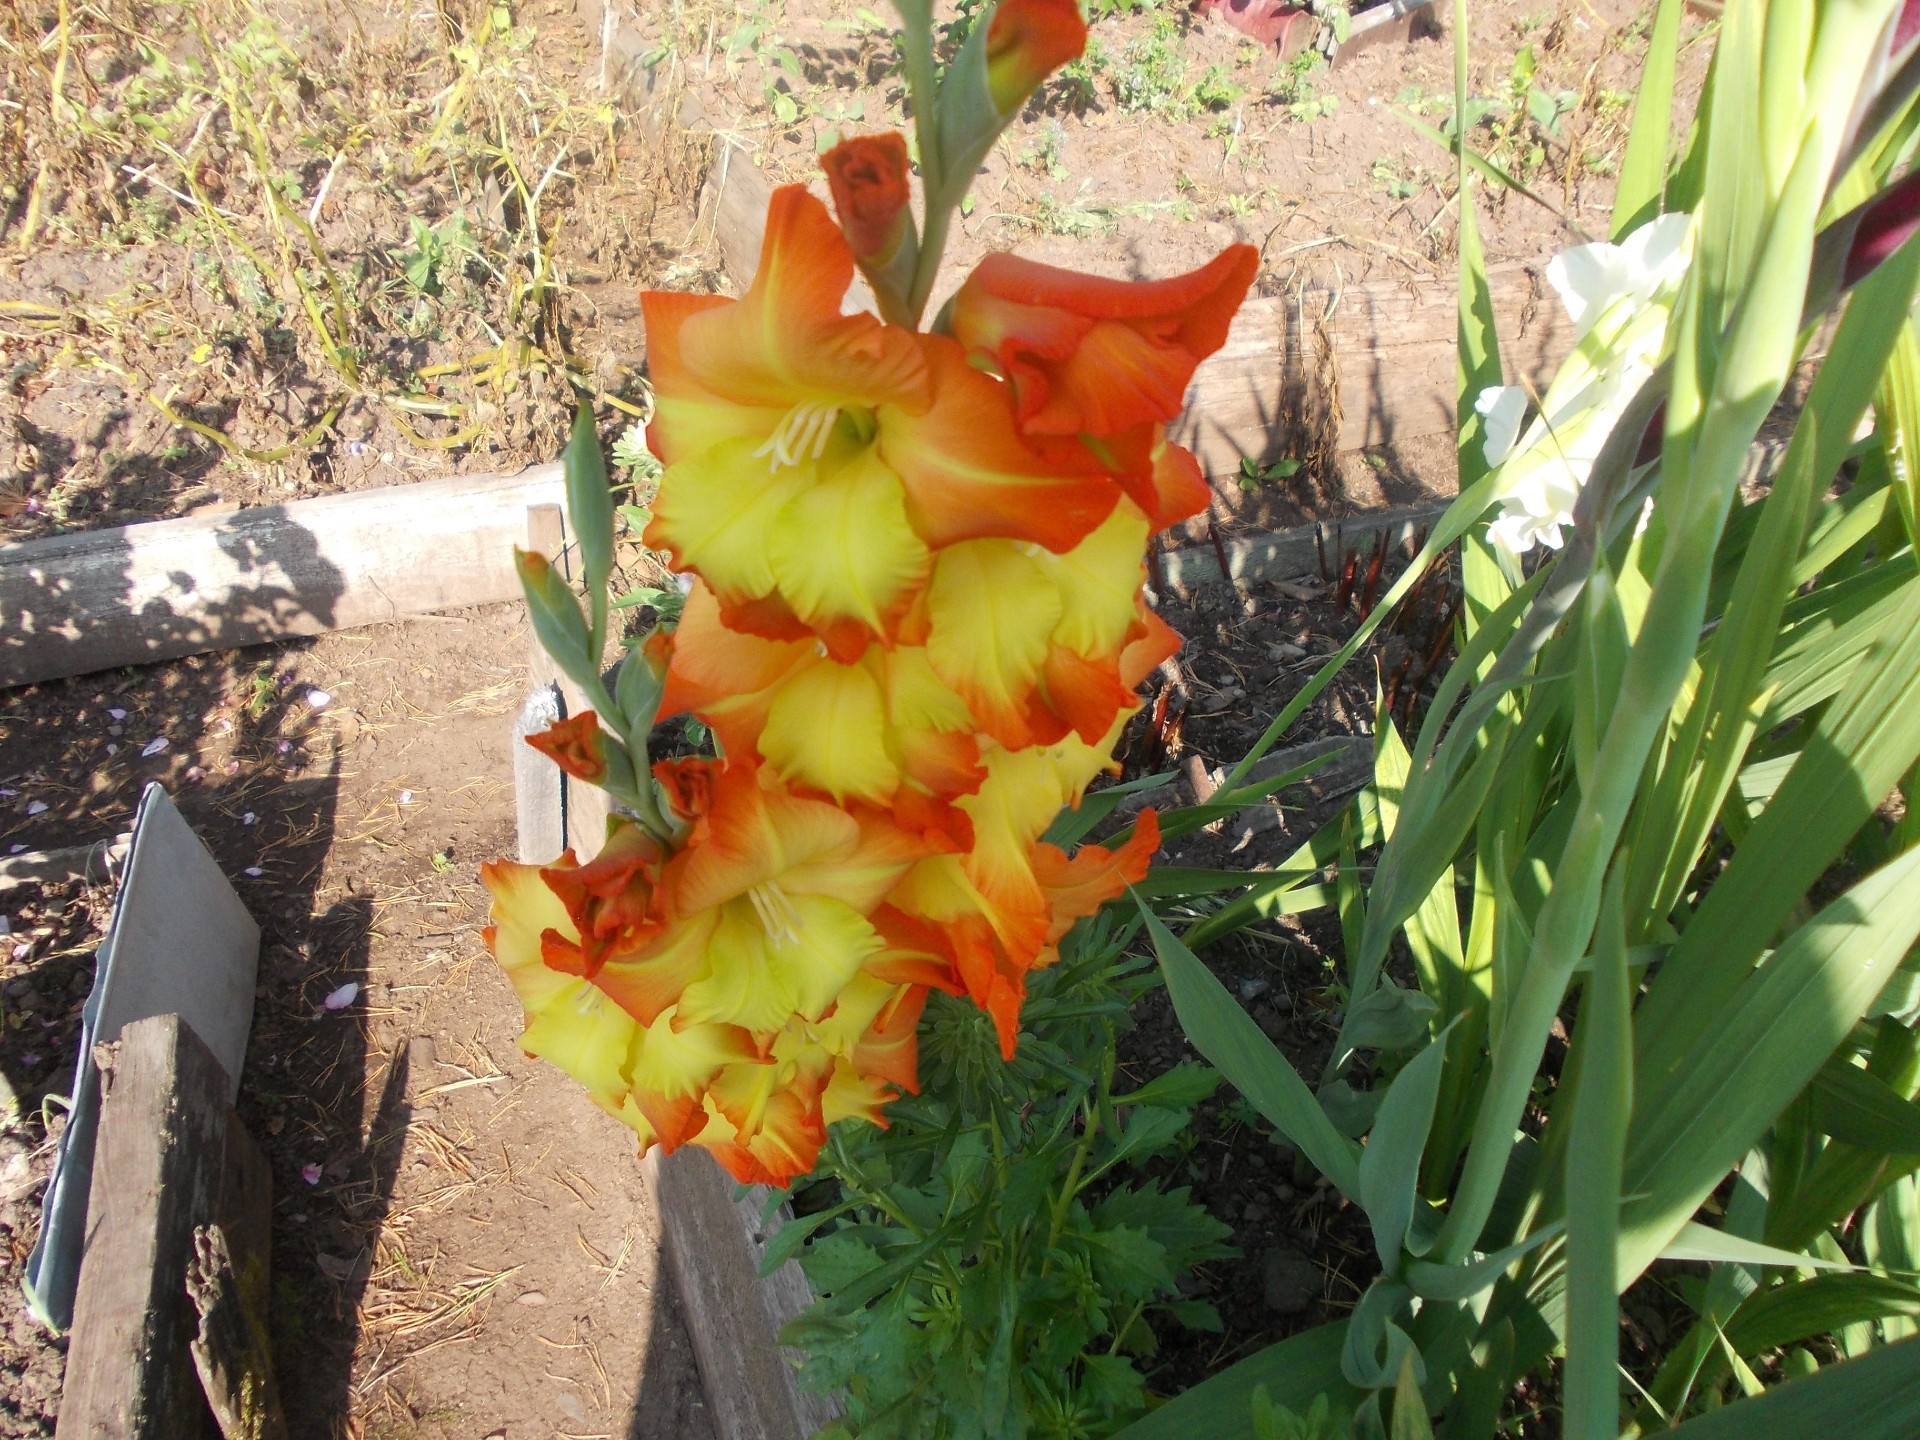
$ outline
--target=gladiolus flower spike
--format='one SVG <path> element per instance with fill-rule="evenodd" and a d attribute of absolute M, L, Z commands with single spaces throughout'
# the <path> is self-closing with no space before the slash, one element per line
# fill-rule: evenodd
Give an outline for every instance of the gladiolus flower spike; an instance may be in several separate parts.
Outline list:
<path fill-rule="evenodd" d="M 636 647 L 614 689 L 620 708 L 692 715 L 711 728 L 725 757 L 664 760 L 633 781 L 627 748 L 588 711 L 530 739 L 576 779 L 606 784 L 623 762 L 650 815 L 614 818 L 599 856 L 482 867 L 494 904 L 488 941 L 527 1011 L 523 1047 L 568 1071 L 649 1147 L 700 1146 L 740 1180 L 782 1186 L 810 1170 L 833 1122 L 885 1123 L 887 1102 L 917 1087 L 916 1025 L 932 988 L 968 998 L 993 1018 L 1005 1056 L 1014 1056 L 1028 973 L 1053 962 L 1068 928 L 1143 877 L 1160 833 L 1150 810 L 1121 842 L 1065 852 L 1040 838 L 1104 770 L 1145 678 L 1179 643 L 1144 600 L 1145 554 L 1153 535 L 1205 507 L 1210 493 L 1193 457 L 1165 437 L 1195 367 L 1220 344 L 1258 264 L 1243 245 L 1189 275 L 1147 284 L 1102 280 L 993 256 L 959 290 L 948 336 L 840 308 L 857 261 L 874 273 L 913 241 L 905 148 L 892 136 L 842 142 L 825 160 L 841 223 L 798 185 L 774 193 L 759 271 L 741 298 L 644 293 L 657 409 L 647 439 L 664 466 L 646 537 L 691 584 L 678 628 Z M 980 43 L 994 107 L 1013 105 L 1085 37 L 1071 0 L 1005 0 Z M 535 556 L 522 561 L 547 634 L 577 649 L 581 624 L 572 596 Z"/>

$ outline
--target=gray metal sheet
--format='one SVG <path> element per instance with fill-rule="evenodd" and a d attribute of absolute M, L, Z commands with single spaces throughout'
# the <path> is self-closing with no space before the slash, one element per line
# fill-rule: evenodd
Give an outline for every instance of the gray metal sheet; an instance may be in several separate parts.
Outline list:
<path fill-rule="evenodd" d="M 178 1013 L 227 1071 L 229 1104 L 237 1095 L 251 1022 L 258 963 L 259 929 L 217 864 L 158 783 L 148 785 L 136 815 L 125 876 L 99 957 L 93 987 L 85 1008 L 69 1114 L 43 1207 L 41 1235 L 28 1263 L 23 1286 L 32 1312 L 57 1330 L 68 1326 L 81 1263 L 100 1098 L 100 1077 L 92 1047 L 115 1040 L 127 1024 L 154 1015 Z"/>

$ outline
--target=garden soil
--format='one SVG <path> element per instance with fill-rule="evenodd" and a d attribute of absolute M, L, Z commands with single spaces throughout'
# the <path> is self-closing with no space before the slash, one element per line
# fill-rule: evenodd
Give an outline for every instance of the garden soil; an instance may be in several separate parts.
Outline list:
<path fill-rule="evenodd" d="M 475 867 L 514 848 L 508 726 L 525 688 L 528 639 L 516 606 L 495 608 L 9 691 L 0 707 L 0 855 L 105 840 L 126 827 L 145 781 L 166 782 L 264 927 L 260 992 L 239 1111 L 273 1163 L 276 1340 L 295 1435 L 435 1440 L 710 1436 L 711 1428 L 627 1133 L 514 1045 L 519 1012 L 477 936 L 486 908 Z M 130 153 L 91 199 L 62 161 L 65 207 L 21 243 L 32 175 L 12 184 L 0 238 L 0 516 L 11 539 L 463 471 L 507 470 L 553 453 L 569 403 L 559 366 L 633 403 L 644 352 L 635 287 L 726 288 L 692 201 L 699 147 L 679 134 L 649 148 L 600 107 L 597 41 L 563 2 L 514 8 L 529 37 L 501 59 L 507 94 L 564 96 L 568 126 L 611 147 L 525 148 L 524 161 L 555 165 L 537 226 L 467 169 L 399 163 L 432 137 L 484 8 L 272 7 L 276 31 L 300 37 L 345 114 L 399 113 L 392 131 L 315 153 L 282 180 L 332 255 L 364 254 L 388 321 L 440 317 L 426 333 L 366 335 L 387 379 L 348 397 L 317 446 L 262 460 L 327 417 L 341 390 L 296 304 L 257 344 L 230 288 L 216 292 L 152 182 L 180 177 Z M 1397 105 L 1435 122 L 1452 73 L 1445 41 L 1384 45 L 1296 84 L 1275 61 L 1175 14 L 1189 77 L 1216 64 L 1240 96 L 1178 117 L 1123 109 L 1117 62 L 1093 73 L 1083 95 L 1054 86 L 988 162 L 955 259 L 1007 244 L 1054 263 L 1150 277 L 1191 266 L 1235 238 L 1263 247 L 1263 290 L 1448 273 L 1455 206 L 1440 153 L 1388 113 Z M 1243 1258 L 1197 1278 L 1228 1323 L 1225 1336 L 1166 1335 L 1153 1383 L 1164 1392 L 1351 1305 L 1371 1273 L 1364 1225 L 1225 1096 L 1198 1118 L 1196 1192 L 1233 1230 Z M 1360 599 L 1337 595 L 1338 548 L 1328 578 L 1162 597 L 1189 649 L 1148 688 L 1169 724 L 1138 720 L 1126 743 L 1130 771 L 1228 765 L 1356 624 Z M 688 5 L 671 63 L 779 179 L 807 178 L 815 136 L 859 107 L 869 127 L 897 107 L 867 22 L 797 0 L 783 10 Z M 58 1112 L 40 1102 L 64 1086 L 107 893 L 57 884 L 0 893 L 0 1069 L 11 1095 L 0 1150 L 0 1277 L 10 1288 L 33 1241 Z M 1510 143 L 1538 189 L 1579 226 L 1601 229 L 1625 121 L 1619 109 L 1652 7 L 1615 0 L 1474 5 L 1475 92 L 1509 94 L 1516 48 L 1534 47 L 1537 89 L 1573 97 L 1534 161 L 1524 126 Z M 1311 1072 L 1338 1026 L 1330 984 L 1337 928 L 1312 919 L 1264 926 L 1207 957 L 1283 1050 Z M 1450 592 L 1436 583 L 1412 618 L 1312 706 L 1287 743 L 1371 728 L 1376 677 L 1402 707 L 1430 690 Z M 62 1348 L 36 1330 L 14 1296 L 0 1315 L 0 1440 L 52 1434 Z M 1445 473 L 1377 454 L 1287 495 L 1281 517 L 1328 516 L 1450 489 Z M 535 344 L 503 375 L 435 371 L 499 336 L 516 295 L 487 222 L 557 282 L 516 332 Z M 457 263 L 426 301 L 403 289 L 414 215 L 431 224 L 472 215 L 489 265 Z M 1567 225 L 1511 196 L 1481 202 L 1490 256 L 1536 260 L 1577 238 Z M 1158 999 L 1147 1002 L 1123 1060 L 1142 1079 L 1191 1052 Z M 767 17 L 799 70 L 797 122 L 772 115 L 766 43 L 728 38 Z M 1339 798 L 1309 796 L 1235 863 L 1269 861 L 1306 834 Z M 1158 12 L 1148 6 L 1095 24 L 1108 56 L 1142 53 Z M 19 8 L 2 55 L 13 65 L 56 32 L 53 6 Z M 455 419 L 377 401 L 406 387 L 468 407 Z M 107 6 L 93 43 L 131 45 L 125 13 Z M 1230 864 L 1220 837 L 1200 835 L 1179 859 Z M 174 426 L 149 395 L 226 438 Z M 1695 89 L 1707 46 L 1693 43 L 1682 62 Z M 205 199 L 238 215 L 248 197 L 206 189 Z M 637 16 L 668 38 L 664 6 Z"/>

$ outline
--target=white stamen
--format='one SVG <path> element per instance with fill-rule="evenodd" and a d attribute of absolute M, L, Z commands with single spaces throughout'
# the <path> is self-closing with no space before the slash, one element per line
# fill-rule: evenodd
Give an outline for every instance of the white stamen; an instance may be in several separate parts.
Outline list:
<path fill-rule="evenodd" d="M 804 401 L 794 405 L 783 418 L 770 437 L 752 453 L 756 456 L 768 457 L 770 473 L 811 460 L 816 461 L 823 455 L 840 415 L 840 407 L 831 403 Z"/>
<path fill-rule="evenodd" d="M 801 920 L 791 900 L 776 882 L 768 881 L 750 888 L 748 895 L 762 928 L 776 947 L 798 938 Z"/>

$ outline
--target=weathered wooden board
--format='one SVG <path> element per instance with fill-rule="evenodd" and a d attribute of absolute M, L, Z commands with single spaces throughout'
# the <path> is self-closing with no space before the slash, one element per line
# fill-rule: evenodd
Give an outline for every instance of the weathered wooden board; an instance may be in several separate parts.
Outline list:
<path fill-rule="evenodd" d="M 0 687 L 508 599 L 520 594 L 510 548 L 522 540 L 527 505 L 561 501 L 560 465 L 548 463 L 510 476 L 466 476 L 29 541 L 0 548 Z"/>
<path fill-rule="evenodd" d="M 166 1015 L 135 1022 L 123 1031 L 115 1050 L 95 1154 L 85 1255 L 76 1302 L 57 1435 L 60 1440 L 197 1440 L 217 1434 L 189 1348 L 198 1322 L 185 1285 L 195 1226 L 221 1221 L 223 1205 L 233 1188 L 228 1178 L 229 1087 L 226 1071 L 178 1016 Z M 254 1209 L 264 1201 L 256 1166 L 238 1184 Z M 234 1228 L 257 1238 L 265 1219 L 256 1214 Z"/>
<path fill-rule="evenodd" d="M 1194 450 L 1210 476 L 1232 475 L 1244 456 L 1267 459 L 1311 453 L 1326 432 L 1335 451 L 1393 446 L 1398 442 L 1452 434 L 1455 420 L 1457 289 L 1452 281 L 1388 281 L 1340 286 L 1311 285 L 1292 295 L 1250 298 L 1242 307 L 1221 350 L 1199 367 L 1189 388 L 1185 413 L 1172 429 L 1173 437 Z M 1509 261 L 1489 268 L 1488 281 L 1507 372 L 1542 384 L 1573 345 L 1573 327 L 1536 264 Z"/>
<path fill-rule="evenodd" d="M 1285 580 L 1316 575 L 1323 546 L 1330 566 L 1339 564 L 1342 544 L 1348 553 L 1369 550 L 1384 532 L 1386 545 L 1412 555 L 1424 533 L 1446 512 L 1447 501 L 1432 504 L 1363 513 L 1335 521 L 1225 539 L 1219 553 L 1209 544 L 1188 545 L 1159 556 L 1159 571 L 1169 588 L 1178 589 L 1221 579 L 1219 555 L 1224 552 L 1232 579 L 1237 582 Z"/>
<path fill-rule="evenodd" d="M 777 1344 L 779 1329 L 813 1301 L 812 1293 L 796 1262 L 788 1261 L 763 1280 L 757 1273 L 766 1241 L 788 1215 L 783 1205 L 764 1233 L 759 1223 L 768 1192 L 753 1186 L 738 1203 L 732 1198 L 737 1187 L 706 1152 L 690 1145 L 670 1157 L 651 1150 L 642 1167 L 663 1222 L 664 1253 L 690 1333 L 719 1440 L 806 1440 L 842 1413 L 831 1399 L 799 1388 L 791 1354 Z"/>

